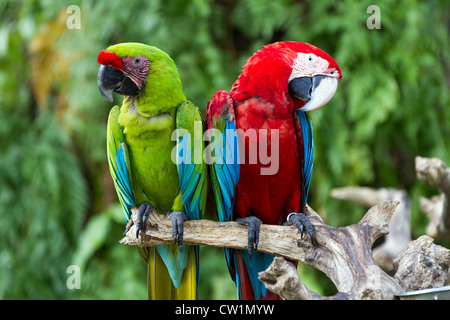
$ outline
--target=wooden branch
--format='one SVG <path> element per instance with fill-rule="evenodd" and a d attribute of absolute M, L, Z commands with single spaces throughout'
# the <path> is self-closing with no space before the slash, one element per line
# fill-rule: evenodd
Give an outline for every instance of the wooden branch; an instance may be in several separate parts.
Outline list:
<path fill-rule="evenodd" d="M 271 267 L 259 275 L 260 280 L 264 282 L 267 288 L 287 299 L 393 299 L 395 294 L 404 290 L 397 280 L 385 273 L 377 264 L 372 255 L 371 248 L 376 239 L 387 234 L 389 221 L 399 203 L 395 201 L 384 201 L 370 209 L 358 224 L 337 228 L 326 225 L 320 217 L 308 206 L 307 214 L 315 230 L 315 246 L 311 245 L 309 239 L 300 239 L 300 234 L 294 226 L 285 226 L 261 225 L 260 242 L 257 250 L 278 256 Z M 223 223 L 207 220 L 185 221 L 184 243 L 191 245 L 203 245 L 241 249 L 247 249 L 247 228 L 234 222 Z M 133 225 L 121 242 L 125 244 L 136 246 L 152 246 L 173 243 L 171 221 L 164 216 L 152 211 L 146 226 L 146 231 L 141 233 L 138 240 L 135 236 L 136 229 Z M 322 297 L 304 286 L 298 276 L 294 266 L 281 257 L 291 260 L 297 260 L 314 267 L 323 272 L 331 279 L 340 292 L 332 297 Z M 132 220 L 136 220 L 136 210 L 133 210 Z"/>
<path fill-rule="evenodd" d="M 267 288 L 285 298 L 308 299 L 393 299 L 394 294 L 403 290 L 398 282 L 384 272 L 376 263 L 371 252 L 371 248 L 376 239 L 388 233 L 388 223 L 399 202 L 395 201 L 385 201 L 370 209 L 358 224 L 340 228 L 335 228 L 322 224 L 317 231 L 317 245 L 309 250 L 304 263 L 313 266 L 326 274 L 336 286 L 339 293 L 331 297 L 323 297 L 306 288 L 297 277 L 294 273 L 293 266 L 291 267 L 280 259 L 276 259 L 271 267 L 260 275 L 260 279 L 265 283 Z"/>
<path fill-rule="evenodd" d="M 435 245 L 432 238 L 428 236 L 422 236 L 410 243 L 407 248 L 394 262 L 394 266 L 397 271 L 394 277 L 402 286 L 405 291 L 411 291 L 439 287 L 445 284 L 450 265 L 450 250 L 438 245 Z"/>
<path fill-rule="evenodd" d="M 301 239 L 300 234 L 295 226 L 286 226 L 261 224 L 258 251 L 276 255 L 292 260 L 304 262 L 320 260 L 331 255 L 333 250 L 344 251 L 347 244 L 334 230 L 341 230 L 326 225 L 317 213 L 308 206 L 307 215 L 313 226 L 315 234 L 314 242 L 321 247 L 324 252 L 317 254 L 316 249 L 307 238 Z M 220 247 L 226 247 L 238 249 L 247 249 L 247 227 L 235 222 L 220 222 L 209 220 L 190 220 L 184 222 L 184 244 L 191 245 L 202 245 Z M 146 222 L 146 231 L 141 233 L 137 240 L 136 235 L 136 223 L 137 209 L 133 207 L 131 219 L 135 222 L 121 241 L 122 244 L 141 247 L 148 247 L 174 243 L 171 220 L 165 216 L 153 210 Z M 369 232 L 369 237 L 365 240 L 370 242 L 370 247 L 378 237 L 388 233 L 387 224 L 398 202 L 387 201 L 371 209 L 357 227 L 348 227 L 351 233 L 365 232 Z M 332 275 L 333 280 L 340 275 Z M 321 255 L 315 258 L 314 255 Z"/>
<path fill-rule="evenodd" d="M 218 247 L 226 247 L 238 249 L 247 249 L 247 227 L 235 222 L 220 222 L 209 220 L 190 220 L 184 222 L 184 244 L 189 245 L 202 245 Z M 261 224 L 260 235 L 258 247 L 258 252 L 268 253 L 284 257 L 288 259 L 301 261 L 305 260 L 306 249 L 313 248 L 308 238 L 301 239 L 299 231 L 293 226 L 270 225 Z M 136 223 L 132 226 L 123 239 L 120 241 L 122 244 L 141 247 L 148 247 L 166 244 L 173 244 L 171 220 L 163 215 L 159 214 L 154 209 L 151 213 L 146 223 L 146 228 L 145 233 L 141 231 L 139 238 L 136 238 Z M 324 223 L 318 214 L 309 208 L 308 216 L 317 234 Z M 131 218 L 135 223 L 136 219 L 137 209 L 133 208 Z"/>
<path fill-rule="evenodd" d="M 367 207 L 371 207 L 382 201 L 391 200 L 400 201 L 389 223 L 389 234 L 385 236 L 385 242 L 373 250 L 373 255 L 377 264 L 381 266 L 384 270 L 393 271 L 393 261 L 408 245 L 411 241 L 411 232 L 410 228 L 411 212 L 411 202 L 406 191 L 389 188 L 384 188 L 376 189 L 365 187 L 345 187 L 331 190 L 331 194 L 334 198 L 353 201 Z"/>
<path fill-rule="evenodd" d="M 416 172 L 418 178 L 425 183 L 437 188 L 441 191 L 441 195 L 428 199 L 421 197 L 420 200 L 420 206 L 422 211 L 427 215 L 430 220 L 429 224 L 427 227 L 427 234 L 432 237 L 450 241 L 450 170 L 443 161 L 437 158 L 423 158 L 418 156 L 415 160 Z"/>
<path fill-rule="evenodd" d="M 286 299 L 293 300 L 333 300 L 356 299 L 394 299 L 396 293 L 422 289 L 440 287 L 445 283 L 446 275 L 450 266 L 450 250 L 434 244 L 433 239 L 427 236 L 423 236 L 410 243 L 406 250 L 395 260 L 396 273 L 394 279 L 383 273 L 376 266 L 370 266 L 368 272 L 362 274 L 363 279 L 356 279 L 352 288 L 346 292 L 342 292 L 330 297 L 323 297 L 308 289 L 299 278 L 296 268 L 291 263 L 280 257 L 276 257 L 268 269 L 260 274 L 260 280 L 264 282 L 268 289 Z"/>
<path fill-rule="evenodd" d="M 265 285 L 267 289 L 279 295 L 286 300 L 319 300 L 324 298 L 307 288 L 302 282 L 297 272 L 297 268 L 290 262 L 281 257 L 275 257 L 272 263 L 266 271 L 259 273 L 259 278 Z M 340 296 L 342 300 L 346 300 L 349 298 L 344 294 Z"/>

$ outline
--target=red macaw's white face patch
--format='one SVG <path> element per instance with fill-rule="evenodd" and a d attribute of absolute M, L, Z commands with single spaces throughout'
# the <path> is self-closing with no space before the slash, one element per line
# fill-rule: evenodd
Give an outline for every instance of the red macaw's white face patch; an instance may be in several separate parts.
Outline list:
<path fill-rule="evenodd" d="M 331 100 L 336 91 L 340 77 L 339 72 L 336 67 L 330 66 L 330 63 L 325 59 L 318 56 L 313 53 L 298 53 L 292 65 L 292 71 L 288 81 L 297 78 L 308 77 L 312 78 L 311 99 L 302 107 L 297 110 L 305 112 L 314 110 L 323 106 Z"/>
<path fill-rule="evenodd" d="M 302 77 L 311 77 L 317 75 L 324 75 L 338 79 L 339 79 L 339 71 L 335 68 L 330 66 L 328 61 L 322 58 L 317 56 L 313 53 L 298 53 L 293 63 L 292 68 L 292 72 L 289 78 L 289 81 L 295 78 Z"/>

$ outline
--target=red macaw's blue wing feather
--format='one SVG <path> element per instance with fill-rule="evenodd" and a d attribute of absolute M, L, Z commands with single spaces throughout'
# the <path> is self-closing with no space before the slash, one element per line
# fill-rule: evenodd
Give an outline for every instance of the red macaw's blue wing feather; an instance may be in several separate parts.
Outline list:
<path fill-rule="evenodd" d="M 206 121 L 210 141 L 211 153 L 210 172 L 211 182 L 215 197 L 217 209 L 217 215 L 220 222 L 233 221 L 233 208 L 236 189 L 239 179 L 240 172 L 239 155 L 239 148 L 236 130 L 236 124 L 234 120 L 234 103 L 228 92 L 222 90 L 215 93 L 207 106 Z M 238 282 L 238 277 L 236 273 L 237 269 L 235 265 L 234 250 L 225 248 L 225 252 L 228 266 L 232 279 Z"/>
<path fill-rule="evenodd" d="M 239 179 L 239 154 L 238 141 L 236 131 L 235 122 L 233 121 L 226 120 L 225 129 L 218 138 L 222 140 L 217 145 L 217 152 L 215 155 L 216 160 L 212 165 L 213 177 L 213 187 L 220 189 L 220 193 L 219 195 L 221 199 L 219 208 L 218 215 L 220 221 L 231 221 L 232 219 L 233 202 L 237 183 Z"/>
<path fill-rule="evenodd" d="M 208 104 L 207 109 L 206 122 L 209 133 L 212 161 L 210 168 L 211 172 L 211 180 L 216 200 L 217 208 L 217 214 L 220 221 L 233 221 L 232 213 L 236 188 L 239 178 L 240 169 L 239 160 L 239 150 L 234 113 L 233 101 L 230 97 L 228 92 L 222 91 L 218 91 L 212 98 Z"/>
<path fill-rule="evenodd" d="M 310 183 L 312 175 L 314 155 L 314 150 L 313 131 L 311 122 L 310 122 L 306 113 L 298 110 L 295 114 L 295 118 L 296 124 L 299 149 L 299 154 L 304 156 L 301 156 L 301 164 L 303 172 L 302 187 L 303 188 L 302 193 L 304 196 L 304 204 L 308 203 L 307 202 L 308 196 Z M 303 207 L 302 205 L 299 207 Z"/>
<path fill-rule="evenodd" d="M 250 260 L 248 250 L 233 250 L 235 255 L 234 259 L 236 274 L 237 298 L 240 300 L 278 299 L 278 297 L 266 289 L 265 285 L 258 279 L 258 273 L 267 269 L 272 263 L 275 256 L 258 252 L 253 252 Z"/>

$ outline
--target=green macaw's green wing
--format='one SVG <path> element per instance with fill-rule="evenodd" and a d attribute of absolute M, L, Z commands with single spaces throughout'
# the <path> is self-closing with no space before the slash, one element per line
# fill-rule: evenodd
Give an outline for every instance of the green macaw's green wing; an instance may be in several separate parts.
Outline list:
<path fill-rule="evenodd" d="M 108 120 L 107 131 L 107 155 L 110 172 L 121 206 L 122 206 L 126 222 L 128 222 L 131 216 L 131 208 L 135 207 L 136 205 L 131 175 L 131 169 L 128 148 L 124 137 L 123 128 L 118 123 L 118 119 L 120 112 L 120 108 L 116 106 L 111 109 Z M 146 264 L 148 255 L 147 248 L 138 248 L 139 255 Z"/>
<path fill-rule="evenodd" d="M 200 111 L 189 101 L 187 101 L 179 107 L 176 114 L 176 125 L 178 137 L 177 150 L 177 163 L 182 201 L 189 219 L 202 219 L 204 215 L 206 207 L 207 189 L 207 167 L 203 157 L 204 146 L 203 135 L 203 120 Z M 197 272 L 197 281 L 198 283 L 199 265 L 199 246 L 194 246 Z"/>
<path fill-rule="evenodd" d="M 123 129 L 118 123 L 118 117 L 120 113 L 119 107 L 115 106 L 110 112 L 108 120 L 107 133 L 107 154 L 110 171 L 118 197 L 123 209 L 127 223 L 131 215 L 131 208 L 136 206 L 131 176 L 130 162 L 127 145 L 124 138 Z"/>
<path fill-rule="evenodd" d="M 203 135 L 203 120 L 200 111 L 191 102 L 187 101 L 178 108 L 176 115 L 176 126 L 178 135 L 177 152 L 177 163 L 182 201 L 189 219 L 202 219 L 204 215 L 206 205 L 207 187 L 207 167 L 203 157 L 204 146 Z"/>

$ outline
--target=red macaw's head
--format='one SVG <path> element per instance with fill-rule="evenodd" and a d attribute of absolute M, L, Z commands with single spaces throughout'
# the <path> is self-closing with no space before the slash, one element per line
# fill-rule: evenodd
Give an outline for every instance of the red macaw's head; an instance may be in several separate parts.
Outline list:
<path fill-rule="evenodd" d="M 236 99 L 238 100 L 250 97 L 258 97 L 265 101 L 274 103 L 277 108 L 287 107 L 293 110 L 310 111 L 322 107 L 331 99 L 336 91 L 338 83 L 342 78 L 341 71 L 335 60 L 324 51 L 310 44 L 290 41 L 269 44 L 248 59 L 241 75 L 234 85 Z"/>

